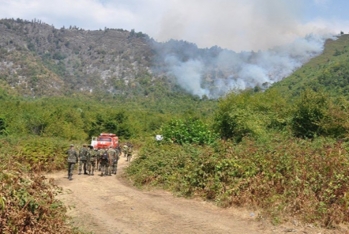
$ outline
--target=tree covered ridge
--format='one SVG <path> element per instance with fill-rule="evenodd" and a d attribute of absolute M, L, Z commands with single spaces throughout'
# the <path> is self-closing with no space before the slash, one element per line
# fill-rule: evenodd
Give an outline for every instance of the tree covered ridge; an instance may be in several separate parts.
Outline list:
<path fill-rule="evenodd" d="M 216 46 L 209 49 L 199 49 L 195 44 L 183 41 L 172 40 L 162 43 L 157 42 L 144 33 L 133 30 L 129 31 L 121 29 L 106 28 L 98 30 L 85 30 L 76 26 L 64 27 L 58 29 L 38 20 L 29 21 L 20 19 L 0 19 L 0 79 L 13 88 L 21 95 L 32 97 L 47 96 L 70 95 L 76 91 L 88 95 L 102 95 L 106 93 L 110 95 L 129 97 L 138 96 L 145 97 L 151 95 L 163 96 L 167 93 L 185 92 L 178 84 L 176 78 L 169 74 L 169 65 L 166 61 L 166 56 L 175 55 L 181 63 L 193 59 L 201 59 L 206 56 L 215 57 L 222 49 Z"/>
<path fill-rule="evenodd" d="M 296 53 L 291 53 L 293 46 L 298 48 L 298 44 L 277 48 L 273 48 L 267 51 L 244 51 L 239 53 L 216 46 L 209 48 L 198 48 L 196 44 L 184 41 L 172 40 L 160 43 L 141 32 L 107 28 L 96 30 L 85 30 L 75 26 L 55 28 L 38 20 L 29 21 L 18 19 L 1 19 L 0 24 L 0 79 L 13 88 L 21 95 L 33 97 L 45 96 L 70 95 L 77 92 L 87 95 L 102 95 L 107 94 L 117 96 L 130 97 L 164 96 L 168 93 L 190 93 L 201 97 L 218 98 L 234 90 L 253 88 L 257 90 L 265 90 L 273 83 L 283 79 L 302 64 L 321 52 L 323 38 L 318 40 L 311 36 L 301 39 L 302 43 L 309 45 L 306 50 Z M 333 56 L 344 56 L 341 48 L 334 52 Z"/>
<path fill-rule="evenodd" d="M 130 32 L 120 29 L 108 29 L 92 31 L 83 30 L 73 26 L 66 28 L 57 29 L 38 20 L 29 21 L 21 20 L 1 19 L 0 24 L 1 34 L 0 38 L 1 60 L 1 78 L 18 90 L 20 94 L 28 96 L 49 96 L 70 93 L 76 91 L 82 91 L 86 92 L 119 88 L 119 92 L 125 92 L 127 88 L 135 88 L 135 77 L 147 76 L 152 56 L 151 49 L 146 43 L 147 35 L 140 33 Z"/>

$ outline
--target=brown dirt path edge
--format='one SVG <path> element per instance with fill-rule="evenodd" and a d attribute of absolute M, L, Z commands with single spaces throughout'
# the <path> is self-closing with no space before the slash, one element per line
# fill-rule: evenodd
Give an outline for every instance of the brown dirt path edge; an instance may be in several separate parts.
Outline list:
<path fill-rule="evenodd" d="M 160 190 L 150 191 L 143 191 L 128 185 L 121 176 L 122 170 L 128 164 L 122 156 L 119 161 L 119 167 L 117 175 L 101 177 L 97 171 L 94 176 L 82 175 L 78 175 L 75 169 L 72 182 L 67 179 L 67 172 L 63 171 L 47 174 L 46 177 L 54 179 L 56 184 L 63 189 L 62 193 L 58 195 L 58 199 L 62 200 L 68 208 L 68 215 L 72 217 L 73 225 L 80 228 L 88 233 L 103 234 L 156 234 L 161 233 L 172 234 L 199 234 L 203 233 L 216 234 L 224 233 L 237 234 L 305 233 L 343 233 L 343 231 L 335 230 L 322 230 L 309 226 L 284 225 L 280 226 L 273 226 L 266 222 L 257 221 L 255 212 L 234 208 L 224 209 L 217 207 L 210 203 L 195 199 L 188 199 L 176 197 L 168 192 Z"/>

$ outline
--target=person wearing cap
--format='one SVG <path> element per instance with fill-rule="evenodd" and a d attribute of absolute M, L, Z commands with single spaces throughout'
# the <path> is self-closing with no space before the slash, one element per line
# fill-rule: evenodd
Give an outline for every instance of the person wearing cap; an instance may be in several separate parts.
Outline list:
<path fill-rule="evenodd" d="M 89 151 L 87 147 L 87 144 L 83 144 L 83 146 L 80 151 L 79 154 L 79 173 L 77 174 L 81 175 L 82 169 L 84 170 L 84 174 L 86 175 L 88 174 L 87 171 L 87 160 L 89 156 Z"/>
<path fill-rule="evenodd" d="M 68 157 L 67 162 L 68 160 L 68 179 L 71 180 L 72 180 L 73 170 L 76 162 L 77 164 L 78 160 L 78 154 L 76 150 L 74 149 L 74 145 L 72 144 L 71 143 L 70 148 L 67 152 Z"/>

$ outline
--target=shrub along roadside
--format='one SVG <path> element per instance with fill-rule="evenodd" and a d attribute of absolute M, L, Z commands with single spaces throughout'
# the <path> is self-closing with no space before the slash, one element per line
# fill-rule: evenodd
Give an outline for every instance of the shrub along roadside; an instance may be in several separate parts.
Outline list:
<path fill-rule="evenodd" d="M 66 208 L 60 200 L 55 199 L 55 195 L 61 190 L 53 184 L 53 181 L 48 180 L 39 172 L 45 172 L 62 169 L 66 167 L 66 157 L 65 152 L 68 148 L 70 143 L 64 140 L 56 138 L 43 138 L 34 136 L 20 139 L 8 137 L 0 139 L 0 158 L 1 162 L 0 169 L 0 233 L 82 233 L 69 225 L 66 213 Z"/>
<path fill-rule="evenodd" d="M 37 173 L 40 172 L 49 172 L 53 170 L 58 170 L 62 169 L 66 167 L 66 151 L 68 150 L 71 143 L 66 140 L 59 138 L 42 137 L 34 136 L 20 138 L 0 138 L 0 155 L 2 155 L 4 160 L 9 162 L 14 161 L 18 162 L 26 166 L 29 170 Z"/>
<path fill-rule="evenodd" d="M 263 208 L 263 212 L 271 217 L 274 222 L 282 222 L 291 216 L 307 222 L 316 223 L 323 226 L 330 227 L 336 224 L 349 221 L 348 205 L 349 206 L 348 188 L 349 178 L 349 161 L 348 156 L 341 142 L 332 142 L 326 139 L 319 138 L 314 141 L 301 140 L 294 138 L 283 140 L 275 140 L 259 145 L 256 141 L 246 138 L 239 144 L 221 141 L 214 147 L 206 147 L 187 145 L 182 147 L 174 144 L 150 144 L 141 151 L 138 158 L 127 169 L 127 173 L 137 186 L 149 185 L 162 187 L 183 196 L 199 196 L 216 202 L 219 206 L 228 207 L 234 205 L 242 205 L 257 208 Z"/>
<path fill-rule="evenodd" d="M 29 173 L 24 167 L 15 162 L 1 165 L 0 172 L 0 233 L 72 233 L 77 233 L 70 228 L 67 224 L 66 207 L 58 200 L 54 198 L 58 190 L 53 184 L 53 181 L 49 181 L 38 174 Z"/>

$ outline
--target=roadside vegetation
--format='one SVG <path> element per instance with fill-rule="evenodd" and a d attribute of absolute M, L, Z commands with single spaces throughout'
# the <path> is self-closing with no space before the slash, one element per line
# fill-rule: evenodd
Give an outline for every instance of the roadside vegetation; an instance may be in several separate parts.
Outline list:
<path fill-rule="evenodd" d="M 63 203 L 54 197 L 59 192 L 59 188 L 54 185 L 53 181 L 49 181 L 43 176 L 37 173 L 30 172 L 15 160 L 9 160 L 5 157 L 1 156 L 2 165 L 1 164 L 0 183 L 0 232 L 5 234 L 16 233 L 60 233 L 64 234 L 71 233 L 80 233 L 76 229 L 69 226 L 68 223 L 69 219 L 66 214 L 66 208 Z"/>

